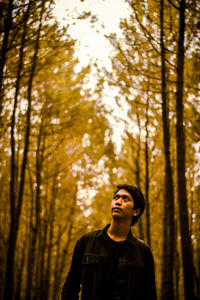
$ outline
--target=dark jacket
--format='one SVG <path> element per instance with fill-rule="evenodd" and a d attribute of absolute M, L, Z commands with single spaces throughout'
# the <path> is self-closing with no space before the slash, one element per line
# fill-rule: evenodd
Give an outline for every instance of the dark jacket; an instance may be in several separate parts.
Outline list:
<path fill-rule="evenodd" d="M 106 232 L 109 225 L 107 225 L 104 229 L 91 232 L 84 235 L 77 241 L 73 254 L 71 266 L 63 288 L 61 300 L 77 300 L 81 284 L 81 300 L 109 300 L 114 299 L 113 296 L 114 282 L 112 281 L 113 275 L 112 264 L 110 264 L 110 259 L 106 245 Z M 126 244 L 123 249 L 123 253 L 119 260 L 118 264 L 120 271 L 121 282 L 119 282 L 117 288 L 121 288 L 121 300 L 156 300 L 156 290 L 153 257 L 150 248 L 142 241 L 134 237 L 130 230 Z"/>

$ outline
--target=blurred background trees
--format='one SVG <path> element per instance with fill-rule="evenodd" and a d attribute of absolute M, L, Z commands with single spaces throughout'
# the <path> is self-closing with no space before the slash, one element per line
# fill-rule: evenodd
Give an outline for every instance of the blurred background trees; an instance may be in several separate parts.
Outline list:
<path fill-rule="evenodd" d="M 199 154 L 200 140 L 199 69 L 199 3 L 194 1 L 126 1 L 130 10 L 130 17 L 120 21 L 121 35 L 114 33 L 106 36 L 112 46 L 112 69 L 98 69 L 97 64 L 81 66 L 76 56 L 77 42 L 69 33 L 69 27 L 60 25 L 53 15 L 54 2 L 49 0 L 25 1 L 0 1 L 1 66 L 0 71 L 0 257 L 0 299 L 59 299 L 62 286 L 69 267 L 71 256 L 75 242 L 82 234 L 90 230 L 101 228 L 110 222 L 110 204 L 115 184 L 126 182 L 140 187 L 146 198 L 146 210 L 140 222 L 135 226 L 134 233 L 151 245 L 155 258 L 157 287 L 159 299 L 192 299 L 200 293 L 200 158 Z M 89 12 L 78 19 L 93 18 L 92 23 L 99 22 Z M 108 104 L 104 95 L 109 92 L 114 102 Z M 94 76 L 95 84 L 89 83 Z"/>

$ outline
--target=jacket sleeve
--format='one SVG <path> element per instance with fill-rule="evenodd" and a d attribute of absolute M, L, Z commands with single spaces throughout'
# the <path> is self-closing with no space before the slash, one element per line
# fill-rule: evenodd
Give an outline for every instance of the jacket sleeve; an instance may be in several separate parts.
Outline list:
<path fill-rule="evenodd" d="M 82 270 L 82 265 L 83 249 L 82 245 L 81 240 L 78 240 L 75 246 L 72 258 L 70 269 L 67 276 L 63 287 L 61 296 L 61 300 L 78 300 L 79 298 L 80 286 L 81 282 Z"/>

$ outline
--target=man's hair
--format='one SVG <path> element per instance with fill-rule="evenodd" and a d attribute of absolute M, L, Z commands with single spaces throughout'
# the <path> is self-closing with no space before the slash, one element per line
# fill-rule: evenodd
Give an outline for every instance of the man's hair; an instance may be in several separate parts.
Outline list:
<path fill-rule="evenodd" d="M 131 224 L 132 227 L 137 221 L 142 214 L 145 208 L 145 199 L 140 189 L 134 186 L 126 184 L 120 184 L 118 185 L 117 185 L 115 190 L 114 192 L 114 196 L 119 190 L 123 189 L 129 192 L 129 193 L 132 197 L 134 201 L 134 209 L 139 209 L 140 211 L 138 215 L 137 216 L 133 216 Z"/>

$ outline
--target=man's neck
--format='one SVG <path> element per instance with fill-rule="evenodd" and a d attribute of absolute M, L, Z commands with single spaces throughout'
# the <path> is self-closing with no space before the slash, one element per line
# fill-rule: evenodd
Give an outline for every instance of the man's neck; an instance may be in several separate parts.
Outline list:
<path fill-rule="evenodd" d="M 107 233 L 111 239 L 118 242 L 123 241 L 127 239 L 130 228 L 130 225 L 127 223 L 117 222 L 113 220 L 112 220 L 111 224 L 107 231 Z"/>

